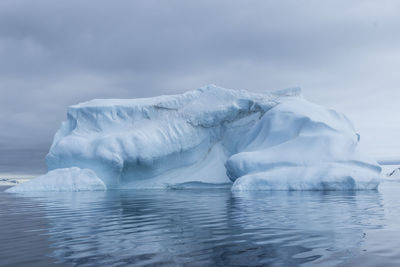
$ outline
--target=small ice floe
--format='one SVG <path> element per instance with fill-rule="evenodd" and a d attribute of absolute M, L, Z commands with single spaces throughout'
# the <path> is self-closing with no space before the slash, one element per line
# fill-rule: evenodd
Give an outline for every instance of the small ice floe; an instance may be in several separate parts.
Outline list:
<path fill-rule="evenodd" d="M 102 180 L 97 177 L 95 173 L 91 170 L 87 169 L 82 169 L 75 167 L 70 168 L 66 168 L 58 169 L 50 171 L 46 174 L 38 177 L 29 181 L 29 182 L 17 185 L 6 190 L 6 192 L 13 193 L 23 192 L 30 191 L 93 191 L 106 190 L 106 187 Z"/>

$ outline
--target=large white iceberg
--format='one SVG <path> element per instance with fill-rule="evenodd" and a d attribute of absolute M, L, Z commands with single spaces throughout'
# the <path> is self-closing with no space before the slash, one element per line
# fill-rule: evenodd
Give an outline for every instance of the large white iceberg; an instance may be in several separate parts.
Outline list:
<path fill-rule="evenodd" d="M 242 90 L 230 90 L 211 85 L 179 95 L 164 96 L 142 99 L 123 99 L 94 100 L 69 107 L 67 119 L 55 136 L 53 144 L 46 158 L 49 170 L 74 167 L 90 169 L 110 188 L 165 188 L 198 184 L 233 184 L 233 190 L 349 190 L 376 189 L 379 183 L 381 167 L 359 150 L 359 137 L 351 123 L 345 116 L 335 111 L 310 103 L 302 98 L 299 89 L 284 90 L 272 93 L 257 94 Z"/>

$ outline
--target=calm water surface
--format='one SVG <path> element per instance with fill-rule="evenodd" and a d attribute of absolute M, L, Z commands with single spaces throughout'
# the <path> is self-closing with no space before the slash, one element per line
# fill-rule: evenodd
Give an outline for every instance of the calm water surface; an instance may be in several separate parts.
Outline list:
<path fill-rule="evenodd" d="M 0 187 L 0 266 L 160 266 L 364 266 L 400 266 L 400 183 L 384 183 L 378 191 L 356 192 L 256 192 L 232 193 L 229 189 L 197 190 L 79 192 L 75 193 L 44 193 L 16 195 L 4 193 L 5 187 Z"/>

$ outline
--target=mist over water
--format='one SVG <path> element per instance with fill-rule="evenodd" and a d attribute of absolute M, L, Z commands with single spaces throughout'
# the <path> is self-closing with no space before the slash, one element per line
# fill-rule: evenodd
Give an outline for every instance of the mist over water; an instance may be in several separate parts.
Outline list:
<path fill-rule="evenodd" d="M 152 265 L 221 266 L 240 265 L 305 266 L 316 263 L 330 266 L 360 264 L 364 266 L 380 264 L 400 264 L 400 254 L 396 250 L 400 242 L 400 197 L 396 192 L 400 187 L 398 183 L 384 183 L 379 191 L 339 192 L 288 192 L 284 191 L 266 192 L 249 192 L 233 193 L 228 189 L 156 190 L 116 190 L 98 192 L 7 194 L 3 191 L 6 187 L 0 189 L 0 240 L 0 265 L 29 264 L 33 265 L 98 266 L 120 266 L 130 264 L 137 266 Z"/>

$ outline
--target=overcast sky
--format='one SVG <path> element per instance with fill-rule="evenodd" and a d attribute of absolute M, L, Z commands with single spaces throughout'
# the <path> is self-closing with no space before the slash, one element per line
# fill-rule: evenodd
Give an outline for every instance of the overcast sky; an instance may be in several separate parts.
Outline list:
<path fill-rule="evenodd" d="M 315 102 L 335 108 L 345 113 L 352 119 L 366 148 L 378 159 L 400 159 L 400 1 L 299 0 L 287 1 L 226 0 L 178 1 L 116 1 L 0 0 L 0 171 L 3 175 L 38 174 L 46 171 L 44 158 L 51 144 L 53 136 L 66 116 L 66 106 L 95 98 L 132 98 L 177 93 L 212 83 L 228 88 L 243 89 L 259 92 L 296 86 L 302 87 L 305 97 Z"/>

